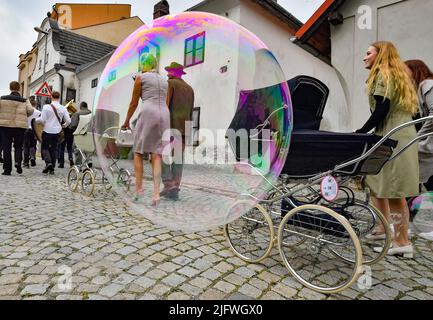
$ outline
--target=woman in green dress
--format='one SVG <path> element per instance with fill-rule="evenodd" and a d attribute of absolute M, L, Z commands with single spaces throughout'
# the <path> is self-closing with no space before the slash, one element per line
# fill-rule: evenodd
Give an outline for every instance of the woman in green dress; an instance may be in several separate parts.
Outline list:
<path fill-rule="evenodd" d="M 365 67 L 371 71 L 367 83 L 370 107 L 372 114 L 370 118 L 364 126 L 355 132 L 366 133 L 374 129 L 376 135 L 383 136 L 399 125 L 412 121 L 412 117 L 418 110 L 418 98 L 407 67 L 401 59 L 397 50 L 391 42 L 376 42 L 370 46 L 364 59 Z M 375 176 L 367 176 L 365 185 L 370 188 L 375 206 L 384 213 L 390 223 L 394 223 L 394 239 L 392 247 L 389 251 L 388 255 L 402 255 L 409 258 L 413 258 L 413 247 L 408 237 L 409 221 L 409 211 L 406 198 L 419 195 L 419 179 L 418 146 L 415 144 L 393 161 L 387 163 L 379 174 Z M 395 152 L 400 150 L 416 137 L 416 131 L 415 126 L 409 126 L 390 137 L 399 142 Z M 384 237 L 384 230 L 377 229 L 374 236 L 379 239 Z"/>

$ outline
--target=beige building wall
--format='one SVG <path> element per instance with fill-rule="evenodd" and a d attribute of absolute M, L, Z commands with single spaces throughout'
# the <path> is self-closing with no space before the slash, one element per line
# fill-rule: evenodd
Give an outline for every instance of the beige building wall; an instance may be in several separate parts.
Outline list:
<path fill-rule="evenodd" d="M 73 32 L 96 40 L 110 44 L 114 46 L 119 46 L 129 35 L 140 27 L 144 25 L 143 21 L 137 17 L 132 17 L 132 18 L 120 20 L 118 21 L 96 25 L 78 29 L 72 30 Z"/>
<path fill-rule="evenodd" d="M 37 59 L 37 48 L 25 54 L 20 56 L 20 62 L 18 66 L 19 72 L 19 78 L 18 80 L 21 85 L 21 94 L 25 97 L 30 97 L 30 90 L 29 85 L 31 82 L 31 78 L 36 65 Z"/>

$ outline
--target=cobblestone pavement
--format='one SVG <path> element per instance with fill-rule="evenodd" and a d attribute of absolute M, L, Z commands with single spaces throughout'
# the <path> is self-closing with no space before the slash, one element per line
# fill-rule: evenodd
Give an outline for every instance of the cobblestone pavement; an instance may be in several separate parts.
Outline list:
<path fill-rule="evenodd" d="M 0 177 L 0 299 L 166 299 L 170 300 L 185 299 L 239 300 L 244 299 L 401 299 L 406 300 L 433 299 L 433 257 L 432 244 L 415 238 L 416 257 L 412 261 L 394 257 L 388 258 L 372 268 L 373 287 L 368 290 L 361 290 L 357 285 L 337 295 L 326 296 L 303 287 L 289 274 L 276 250 L 260 264 L 246 264 L 231 252 L 225 240 L 221 229 L 210 232 L 184 234 L 156 227 L 142 217 L 129 212 L 127 207 L 111 193 L 104 191 L 102 186 L 97 186 L 94 198 L 89 198 L 67 191 L 65 180 L 67 170 L 57 172 L 55 176 L 42 176 L 41 167 L 25 171 L 24 176 Z M 58 285 L 64 284 L 65 266 L 72 269 L 72 289 Z"/>

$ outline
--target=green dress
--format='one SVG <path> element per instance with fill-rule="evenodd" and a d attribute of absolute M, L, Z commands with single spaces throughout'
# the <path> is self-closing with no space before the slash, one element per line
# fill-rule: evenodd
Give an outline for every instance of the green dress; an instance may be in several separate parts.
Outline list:
<path fill-rule="evenodd" d="M 416 143 L 394 160 L 387 163 L 378 175 L 366 177 L 366 186 L 370 188 L 372 196 L 382 199 L 398 199 L 417 196 L 419 193 L 419 176 L 418 145 Z M 375 95 L 387 97 L 391 101 L 389 113 L 384 121 L 375 130 L 375 134 L 379 136 L 384 136 L 399 125 L 412 121 L 412 117 L 410 113 L 404 111 L 398 103 L 397 97 L 392 87 L 387 94 L 384 81 L 380 72 L 376 78 L 374 88 L 369 96 L 369 102 L 371 110 L 374 111 L 376 106 Z M 415 126 L 410 126 L 394 134 L 391 139 L 398 141 L 398 145 L 394 152 L 394 154 L 403 148 L 416 137 L 416 131 Z"/>

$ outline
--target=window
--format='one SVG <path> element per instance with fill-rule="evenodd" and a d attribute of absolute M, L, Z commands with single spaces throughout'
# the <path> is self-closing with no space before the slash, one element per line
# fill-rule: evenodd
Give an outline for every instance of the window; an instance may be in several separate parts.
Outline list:
<path fill-rule="evenodd" d="M 47 53 L 46 58 L 45 64 L 48 64 L 49 58 L 49 53 Z"/>
<path fill-rule="evenodd" d="M 199 141 L 200 120 L 201 110 L 199 107 L 193 109 L 192 118 L 192 123 L 193 121 L 192 128 L 192 142 L 194 147 L 198 147 L 200 139 Z"/>
<path fill-rule="evenodd" d="M 98 85 L 98 78 L 94 79 L 93 79 L 91 84 L 91 88 L 96 88 Z"/>
<path fill-rule="evenodd" d="M 68 88 L 67 90 L 66 97 L 66 101 L 67 103 L 71 101 L 72 100 L 76 101 L 76 91 L 77 90 L 73 89 Z"/>
<path fill-rule="evenodd" d="M 185 40 L 185 54 L 184 63 L 185 67 L 189 67 L 203 63 L 205 59 L 205 37 L 207 33 L 203 32 L 196 35 Z"/>
<path fill-rule="evenodd" d="M 42 66 L 42 60 L 39 60 L 39 70 L 41 70 Z"/>
<path fill-rule="evenodd" d="M 114 70 L 110 72 L 109 76 L 108 81 L 111 82 L 115 80 L 116 80 L 117 76 L 117 74 L 116 70 Z"/>

